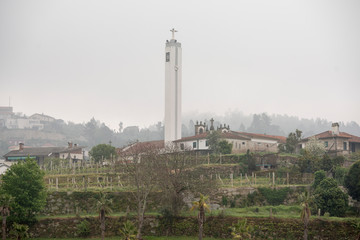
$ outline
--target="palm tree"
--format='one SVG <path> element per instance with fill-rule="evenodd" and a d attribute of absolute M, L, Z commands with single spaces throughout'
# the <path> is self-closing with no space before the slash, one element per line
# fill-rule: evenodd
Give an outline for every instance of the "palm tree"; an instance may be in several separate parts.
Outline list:
<path fill-rule="evenodd" d="M 97 202 L 97 209 L 99 212 L 100 225 L 101 233 L 101 239 L 104 240 L 105 236 L 105 216 L 106 214 L 110 214 L 112 211 L 113 210 L 109 207 L 112 203 L 112 200 L 107 198 L 107 195 L 101 192 L 100 193 L 100 197 L 98 201 Z"/>
<path fill-rule="evenodd" d="M 232 232 L 231 233 L 232 237 L 233 235 L 233 239 L 239 239 L 237 240 L 246 239 L 251 239 L 252 235 L 251 234 L 253 231 L 254 230 L 252 226 L 247 224 L 247 220 L 245 217 L 245 219 L 241 221 L 239 219 L 238 222 L 231 227 Z"/>
<path fill-rule="evenodd" d="M 301 218 L 304 224 L 304 234 L 303 239 L 306 240 L 308 239 L 308 226 L 311 214 L 311 212 L 309 206 L 310 197 L 308 196 L 310 195 L 307 191 L 299 196 L 299 199 L 301 203 L 302 209 L 301 214 Z"/>
<path fill-rule="evenodd" d="M 210 213 L 210 210 L 206 202 L 208 200 L 208 196 L 203 196 L 205 195 L 200 194 L 200 199 L 197 201 L 193 202 L 193 207 L 192 205 L 191 211 L 197 209 L 198 209 L 199 213 L 198 214 L 199 232 L 199 240 L 202 240 L 203 231 L 203 227 L 205 220 L 205 210 L 209 211 Z"/>
<path fill-rule="evenodd" d="M 7 194 L 1 194 L 0 199 L 0 211 L 2 219 L 2 239 L 5 240 L 6 238 L 6 220 L 7 218 L 10 214 L 11 204 L 13 203 L 14 199 L 14 198 Z"/>
<path fill-rule="evenodd" d="M 133 223 L 131 221 L 127 220 L 124 224 L 123 222 L 123 228 L 119 230 L 121 235 L 122 235 L 122 240 L 135 240 L 137 235 L 137 229 Z"/>

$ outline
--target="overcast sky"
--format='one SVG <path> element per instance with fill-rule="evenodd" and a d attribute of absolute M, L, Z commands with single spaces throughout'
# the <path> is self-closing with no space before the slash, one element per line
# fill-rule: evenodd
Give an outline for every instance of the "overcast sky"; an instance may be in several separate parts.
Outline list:
<path fill-rule="evenodd" d="M 67 1 L 0 0 L 0 106 L 8 106 L 10 97 L 14 111 L 27 114 L 42 113 L 66 120 L 85 123 L 94 117 L 115 128 L 121 120 L 125 126 L 133 125 L 146 126 L 164 119 L 164 81 L 165 41 L 171 38 L 170 28 L 177 28 L 176 39 L 182 43 L 183 59 L 183 113 L 195 111 L 222 114 L 230 110 L 242 111 L 247 114 L 264 112 L 294 115 L 306 118 L 325 118 L 331 121 L 360 121 L 360 0 L 322 0 L 276 1 L 272 0 L 224 1 L 170 1 L 135 1 L 93 1 L 89 0 Z"/>

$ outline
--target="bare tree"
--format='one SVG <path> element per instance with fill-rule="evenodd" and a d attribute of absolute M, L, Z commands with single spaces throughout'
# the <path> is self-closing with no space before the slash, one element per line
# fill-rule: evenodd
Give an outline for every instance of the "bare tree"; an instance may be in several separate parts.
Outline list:
<path fill-rule="evenodd" d="M 161 149 L 158 145 L 149 144 L 145 143 L 136 143 L 129 148 L 124 151 L 120 154 L 120 159 L 123 164 L 123 170 L 132 186 L 134 186 L 134 191 L 131 191 L 137 205 L 137 212 L 138 228 L 137 239 L 142 239 L 142 231 L 144 223 L 144 218 L 147 207 L 148 199 L 149 195 L 158 185 L 159 178 L 157 173 L 158 173 Z"/>
<path fill-rule="evenodd" d="M 178 216 L 184 204 L 183 198 L 185 193 L 190 192 L 197 196 L 201 192 L 208 195 L 216 188 L 216 181 L 200 174 L 196 169 L 197 163 L 189 151 L 182 151 L 175 145 L 166 146 L 166 153 L 161 155 L 161 159 L 158 176 L 160 178 L 159 185 L 160 189 L 162 192 L 162 206 L 165 206 L 173 215 Z"/>

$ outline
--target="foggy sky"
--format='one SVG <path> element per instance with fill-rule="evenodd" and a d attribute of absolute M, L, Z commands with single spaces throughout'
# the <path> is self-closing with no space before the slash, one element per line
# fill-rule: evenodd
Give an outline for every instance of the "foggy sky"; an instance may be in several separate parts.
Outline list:
<path fill-rule="evenodd" d="M 231 110 L 242 111 L 247 114 L 264 112 L 294 115 L 306 118 L 325 118 L 331 121 L 360 121 L 360 0 L 288 1 L 251 0 L 245 1 L 136 1 L 132 0 L 112 1 L 70 0 L 48 1 L 33 1 L 1 0 L 0 5 L 0 106 L 8 106 L 10 97 L 14 111 L 27 114 L 40 113 L 76 122 L 88 122 L 92 116 L 115 128 L 121 120 L 125 126 L 132 125 L 146 126 L 164 119 L 164 81 L 165 41 L 171 38 L 170 29 L 174 27 L 179 31 L 175 38 L 182 43 L 183 63 L 182 109 L 184 113 L 195 111 L 222 114 Z"/>

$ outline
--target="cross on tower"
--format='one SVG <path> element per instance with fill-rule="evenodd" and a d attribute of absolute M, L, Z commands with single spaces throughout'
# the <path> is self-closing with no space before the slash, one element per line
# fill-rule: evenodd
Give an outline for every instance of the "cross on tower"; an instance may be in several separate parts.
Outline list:
<path fill-rule="evenodd" d="M 175 32 L 179 32 L 173 28 L 174 29 L 169 30 L 172 32 L 172 39 L 175 39 Z"/>

